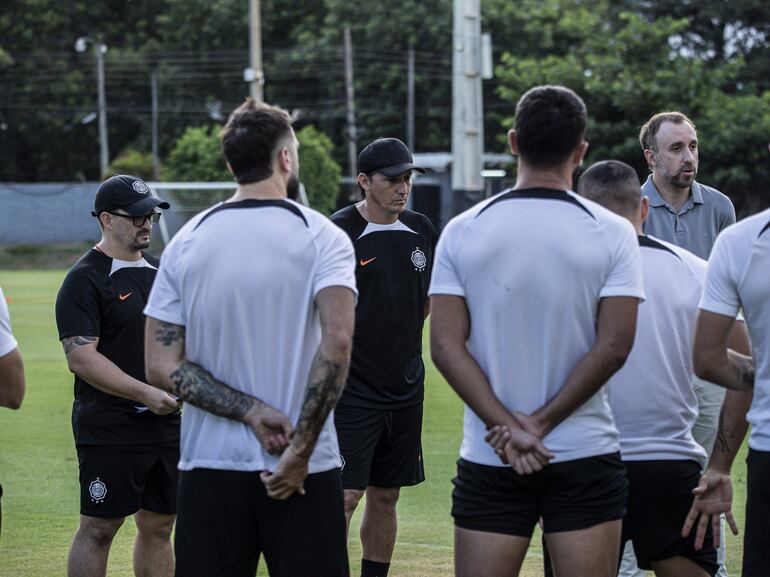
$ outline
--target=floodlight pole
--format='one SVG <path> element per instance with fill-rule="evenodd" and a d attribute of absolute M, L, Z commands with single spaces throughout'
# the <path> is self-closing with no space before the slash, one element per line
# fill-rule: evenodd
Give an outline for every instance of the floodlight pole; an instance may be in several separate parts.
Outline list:
<path fill-rule="evenodd" d="M 481 176 L 484 137 L 483 128 L 483 116 L 481 54 L 481 23 L 480 0 L 454 0 L 453 33 L 453 53 L 452 146 L 452 180 L 453 200 L 452 213 L 456 214 L 468 208 L 483 198 L 483 180 Z"/>
<path fill-rule="evenodd" d="M 250 60 L 250 72 L 249 77 L 251 97 L 256 101 L 261 102 L 264 100 L 263 92 L 264 76 L 262 60 L 261 19 L 261 13 L 260 0 L 249 0 L 249 16 L 250 26 L 249 30 Z"/>
<path fill-rule="evenodd" d="M 89 37 L 79 37 L 75 43 L 75 50 L 79 52 L 84 52 L 90 43 L 94 52 L 96 64 L 98 103 L 98 124 L 100 148 L 100 179 L 104 177 L 107 171 L 109 164 L 109 151 L 107 121 L 107 111 L 104 66 L 104 55 L 108 49 L 106 45 Z"/>

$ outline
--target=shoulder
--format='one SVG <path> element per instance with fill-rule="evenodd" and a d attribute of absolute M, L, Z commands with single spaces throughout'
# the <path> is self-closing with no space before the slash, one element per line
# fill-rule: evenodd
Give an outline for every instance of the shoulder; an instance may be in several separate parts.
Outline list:
<path fill-rule="evenodd" d="M 568 194 L 590 214 L 593 216 L 600 228 L 612 234 L 626 236 L 630 233 L 634 237 L 636 237 L 633 227 L 627 219 L 609 210 L 603 206 L 572 191 L 568 191 Z"/>
<path fill-rule="evenodd" d="M 437 236 L 434 225 L 433 224 L 428 217 L 421 213 L 409 210 L 405 210 L 399 217 L 400 220 L 409 227 L 422 233 L 426 236 L 432 235 Z"/>
<path fill-rule="evenodd" d="M 704 279 L 707 266 L 707 261 L 703 259 L 686 249 L 677 245 L 649 235 L 645 238 L 651 239 L 669 251 L 673 256 L 677 257 L 684 267 L 690 271 L 699 279 Z"/>
<path fill-rule="evenodd" d="M 729 197 L 717 189 L 701 183 L 697 183 L 699 187 L 705 203 L 711 203 L 715 206 L 721 209 L 733 210 L 733 204 Z"/>
<path fill-rule="evenodd" d="M 85 280 L 101 277 L 105 277 L 109 275 L 112 259 L 103 253 L 95 249 L 89 249 L 72 267 L 67 273 L 64 278 L 63 285 L 81 282 Z"/>
<path fill-rule="evenodd" d="M 157 257 L 151 254 L 147 253 L 143 253 L 143 257 L 148 264 L 157 269 L 158 268 L 160 263 L 160 259 Z"/>

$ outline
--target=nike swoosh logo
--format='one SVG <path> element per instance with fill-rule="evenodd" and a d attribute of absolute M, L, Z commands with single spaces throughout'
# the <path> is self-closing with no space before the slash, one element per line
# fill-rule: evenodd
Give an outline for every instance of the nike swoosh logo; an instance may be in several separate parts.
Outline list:
<path fill-rule="evenodd" d="M 378 257 L 373 257 L 373 258 L 366 260 L 361 259 L 359 262 L 360 266 L 365 266 L 374 261 Z"/>
<path fill-rule="evenodd" d="M 124 295 L 123 294 L 119 294 L 119 299 L 120 301 L 124 301 L 128 298 L 134 293 L 132 292 L 130 292 Z"/>

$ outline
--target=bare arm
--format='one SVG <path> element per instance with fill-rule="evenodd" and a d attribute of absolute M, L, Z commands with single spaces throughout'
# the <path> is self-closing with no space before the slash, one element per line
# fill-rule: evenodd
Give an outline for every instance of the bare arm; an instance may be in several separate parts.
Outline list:
<path fill-rule="evenodd" d="M 728 349 L 729 341 L 734 323 L 734 319 L 727 316 L 701 310 L 697 320 L 693 348 L 693 362 L 695 373 L 701 378 L 729 389 L 744 390 L 753 388 L 755 372 L 754 364 L 750 355 Z"/>
<path fill-rule="evenodd" d="M 286 448 L 291 430 L 291 425 L 286 416 L 257 398 L 237 390 L 218 380 L 206 370 L 185 358 L 185 327 L 148 317 L 145 329 L 145 362 L 148 380 L 152 385 L 176 395 L 184 401 L 216 415 L 245 423 L 249 426 L 265 449 L 271 453 L 279 453 Z"/>
<path fill-rule="evenodd" d="M 716 547 L 720 546 L 720 514 L 724 513 L 734 534 L 739 532 L 732 513 L 732 484 L 730 476 L 731 467 L 745 437 L 748 427 L 746 416 L 753 399 L 753 389 L 741 390 L 728 389 L 720 414 L 717 436 L 708 466 L 695 490 L 693 504 L 685 520 L 682 532 L 686 537 L 697 523 L 695 543 L 696 550 L 702 547 L 708 524 L 711 523 Z M 727 323 L 729 336 L 726 345 L 732 350 L 728 352 L 746 357 L 750 356 L 750 346 L 744 323 L 740 322 Z"/>
<path fill-rule="evenodd" d="M 168 414 L 177 410 L 179 406 L 176 400 L 165 393 L 147 384 L 132 377 L 124 372 L 114 363 L 97 350 L 98 337 L 90 336 L 65 337 L 61 340 L 67 361 L 69 370 L 84 380 L 92 386 L 108 394 L 131 400 L 145 405 L 156 414 Z"/>
<path fill-rule="evenodd" d="M 430 342 L 432 359 L 449 384 L 461 398 L 485 424 L 489 429 L 499 425 L 504 426 L 513 437 L 516 451 L 507 458 L 520 474 L 530 473 L 543 467 L 553 455 L 537 439 L 525 434 L 511 413 L 495 395 L 485 375 L 476 361 L 467 349 L 466 343 L 470 333 L 470 320 L 466 302 L 462 297 L 447 295 L 434 295 L 431 300 Z M 529 453 L 532 457 L 519 460 L 519 453 Z"/>
<path fill-rule="evenodd" d="M 0 406 L 6 407 L 15 410 L 21 406 L 25 391 L 25 378 L 22 357 L 17 347 L 0 358 Z"/>
<path fill-rule="evenodd" d="M 632 347 L 635 335 L 638 301 L 637 297 L 608 297 L 601 300 L 598 307 L 596 337 L 595 343 L 585 356 L 579 361 L 570 374 L 558 394 L 534 413 L 531 418 L 517 414 L 517 418 L 523 421 L 524 428 L 542 438 L 546 435 L 596 393 L 607 381 L 610 377 L 622 367 Z"/>
<path fill-rule="evenodd" d="M 352 347 L 355 311 L 355 295 L 349 288 L 332 286 L 319 291 L 315 301 L 319 313 L 322 331 L 321 342 L 312 364 L 305 396 L 297 425 L 288 450 L 284 452 L 274 472 L 263 472 L 261 476 L 269 497 L 285 500 L 295 492 L 304 494 L 303 483 L 308 471 L 308 462 L 324 423 L 341 395 L 346 381 Z"/>

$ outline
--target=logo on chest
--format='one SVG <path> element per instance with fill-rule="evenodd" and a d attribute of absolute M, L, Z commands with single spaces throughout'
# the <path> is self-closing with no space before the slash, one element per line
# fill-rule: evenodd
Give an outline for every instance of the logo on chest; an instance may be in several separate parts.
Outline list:
<path fill-rule="evenodd" d="M 418 246 L 411 254 L 411 261 L 414 266 L 416 271 L 422 272 L 425 268 L 427 264 L 427 259 L 424 252 L 420 250 Z"/>

